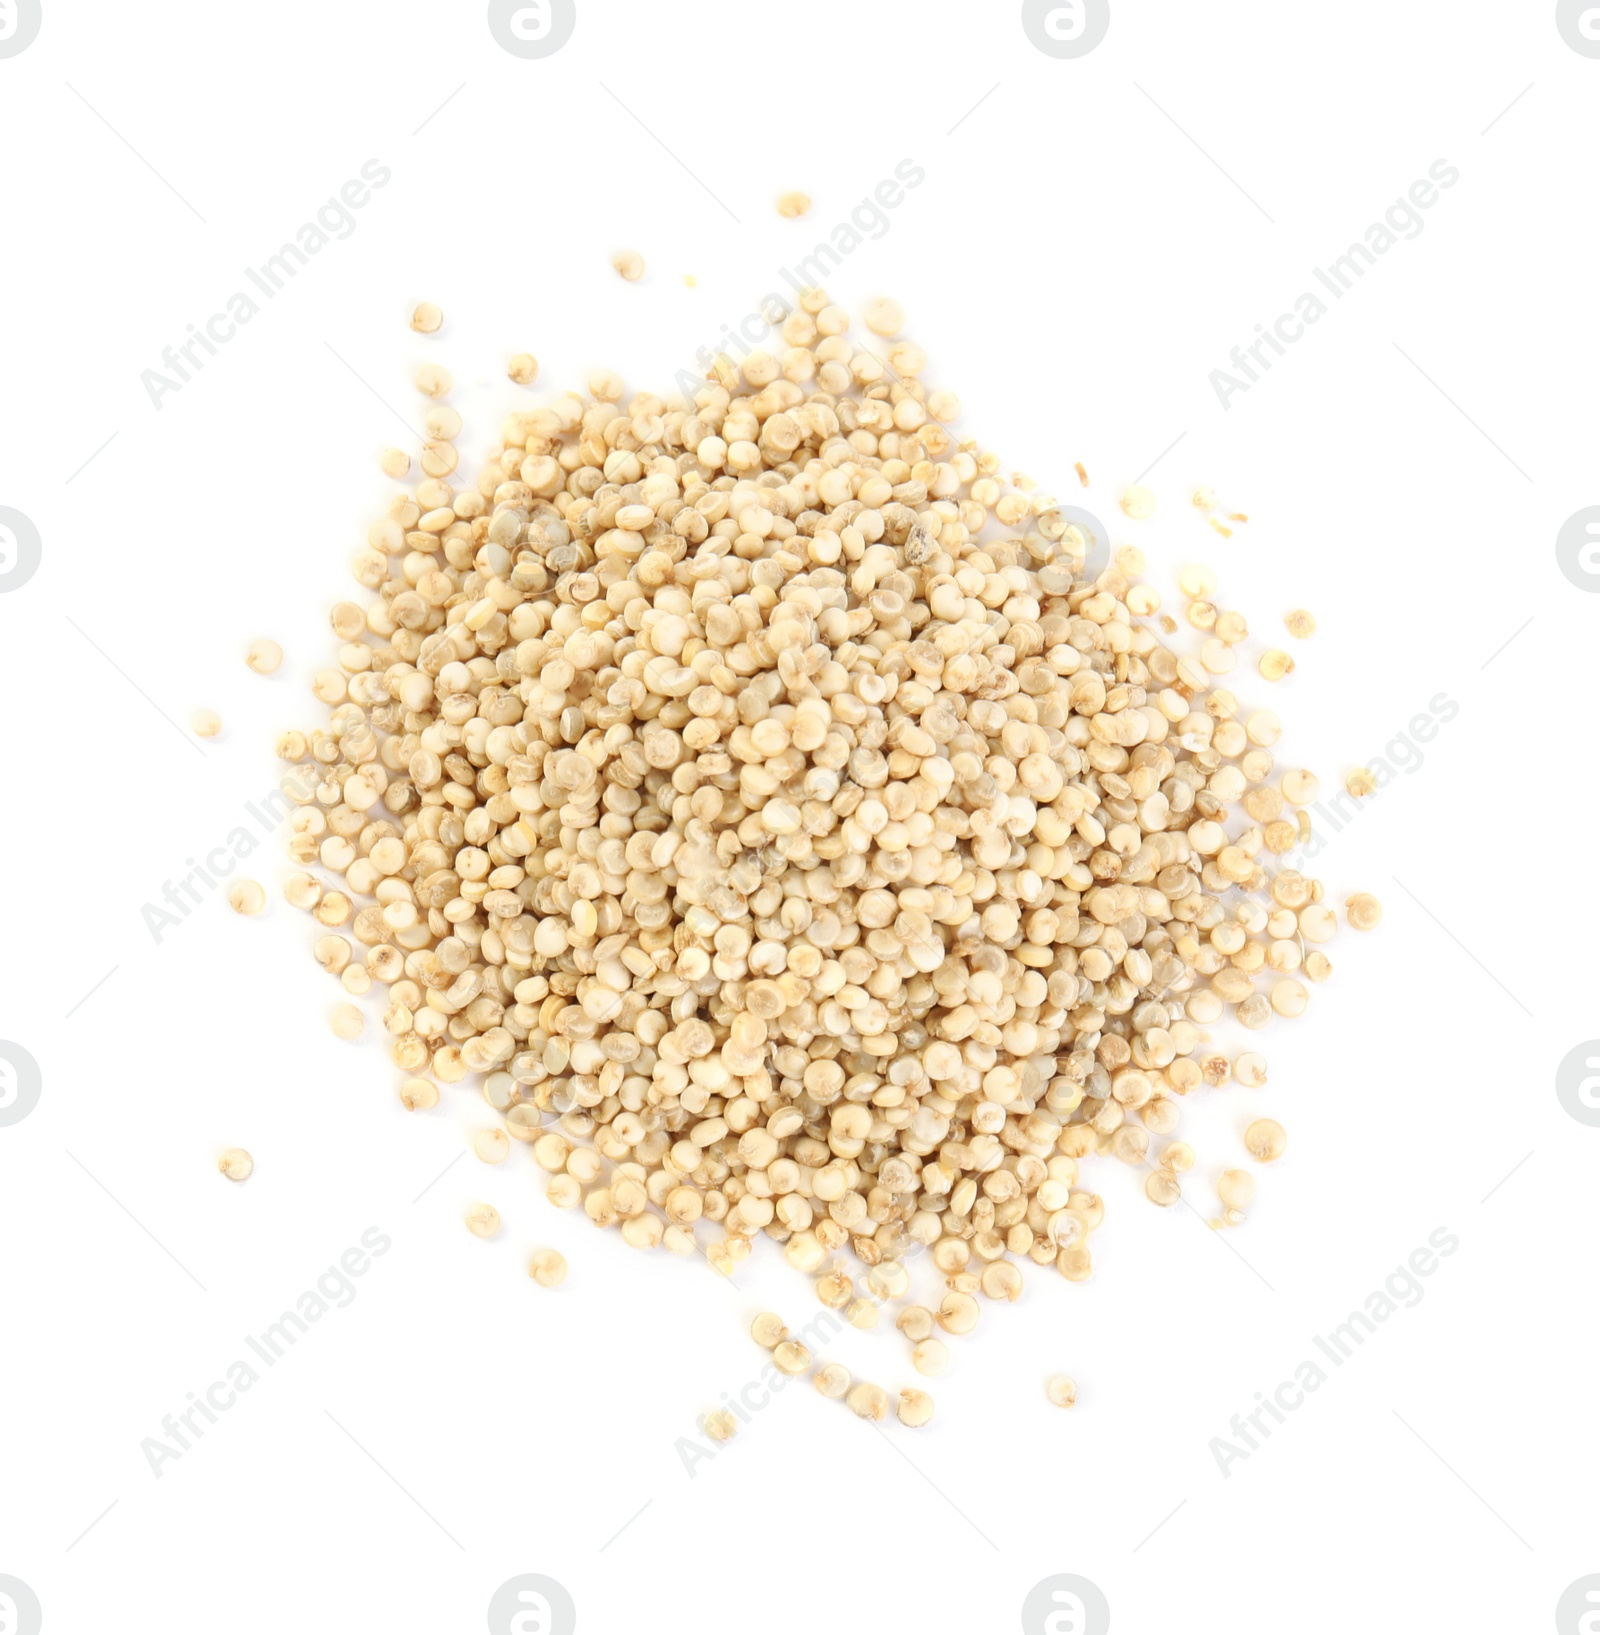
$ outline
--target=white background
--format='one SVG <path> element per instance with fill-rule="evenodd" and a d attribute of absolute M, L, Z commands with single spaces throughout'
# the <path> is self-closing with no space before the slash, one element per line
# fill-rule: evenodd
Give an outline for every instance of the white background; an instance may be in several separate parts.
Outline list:
<path fill-rule="evenodd" d="M 1600 605 L 1558 574 L 1555 531 L 1597 492 L 1594 127 L 1600 67 L 1563 44 L 1548 4 L 1115 0 L 1107 41 L 1077 62 L 1035 51 L 1011 5 L 582 1 L 572 42 L 545 62 L 503 53 L 476 5 L 139 6 L 48 0 L 38 41 L 1 67 L 0 502 L 32 517 L 45 542 L 38 576 L 0 601 L 7 762 L 5 952 L 0 1031 L 40 1060 L 42 1104 L 0 1135 L 0 1570 L 32 1585 L 50 1630 L 476 1630 L 504 1579 L 540 1571 L 568 1587 L 583 1630 L 1014 1630 L 1026 1591 L 1057 1571 L 1093 1579 L 1128 1633 L 1545 1629 L 1567 1585 L 1600 1567 L 1594 1473 L 1594 1131 L 1561 1111 L 1555 1064 L 1595 1034 L 1593 644 Z M 769 1305 L 798 1325 L 821 1310 L 768 1244 L 730 1286 L 701 1262 L 646 1258 L 551 1206 L 525 1149 L 494 1171 L 460 1154 L 493 1114 L 464 1086 L 432 1114 L 404 1113 L 382 1045 L 337 1043 L 325 1015 L 343 993 L 309 959 L 312 925 L 281 902 L 278 840 L 250 861 L 272 905 L 243 920 L 216 893 L 157 946 L 140 913 L 276 782 L 275 732 L 319 719 L 305 685 L 333 648 L 325 617 L 387 486 L 374 457 L 420 419 L 409 370 L 435 356 L 455 371 L 471 451 L 526 394 L 503 378 L 506 354 L 533 350 L 553 391 L 599 363 L 660 389 L 906 157 L 927 179 L 829 283 L 849 307 L 890 292 L 967 410 L 961 431 L 1102 516 L 1154 461 L 1155 519 L 1117 525 L 1176 607 L 1173 567 L 1202 559 L 1262 635 L 1298 604 L 1321 622 L 1289 683 L 1239 682 L 1286 718 L 1281 762 L 1315 767 L 1331 792 L 1443 692 L 1460 712 L 1316 862 L 1334 897 L 1371 888 L 1387 906 L 1379 934 L 1341 936 L 1306 1020 L 1264 1034 L 1271 1085 L 1192 1098 L 1193 1208 L 1157 1211 L 1109 1157 L 1087 1172 L 1108 1203 L 1089 1285 L 1038 1273 L 957 1352 L 929 1431 L 871 1427 L 796 1385 L 691 1477 L 675 1444 L 761 1367 L 746 1324 Z M 394 1242 L 337 1309 L 158 1480 L 140 1447 L 372 1225 Z M 139 379 L 372 157 L 393 172 L 356 221 L 158 411 Z M 1442 158 L 1461 180 L 1258 385 L 1223 410 L 1207 379 Z M 1269 1441 L 1224 1477 L 1209 1446 L 1440 1226 L 1461 1248 Z M 1215 1179 L 1260 1111 L 1280 1118 L 1292 1142 L 1243 1230 L 1208 1232 Z M 920 1383 L 888 1327 L 833 1352 L 888 1388 Z M 1222 541 L 1186 502 L 1200 482 L 1251 519 Z M 525 1254 L 551 1243 L 572 1262 L 558 1293 L 528 1281 Z M 268 681 L 241 662 L 252 636 L 281 640 L 288 662 Z M 445 307 L 446 332 L 426 341 L 403 321 L 420 297 Z M 460 1225 L 480 1197 L 507 1222 L 488 1245 Z M 1075 1412 L 1050 1408 L 1041 1381 L 1062 1370 L 1080 1383 Z M 224 735 L 197 748 L 186 722 L 199 705 L 221 712 Z M 243 1188 L 215 1173 L 229 1144 L 257 1158 Z M 629 286 L 607 264 L 627 244 L 650 269 Z M 789 186 L 817 201 L 798 224 L 772 208 Z"/>

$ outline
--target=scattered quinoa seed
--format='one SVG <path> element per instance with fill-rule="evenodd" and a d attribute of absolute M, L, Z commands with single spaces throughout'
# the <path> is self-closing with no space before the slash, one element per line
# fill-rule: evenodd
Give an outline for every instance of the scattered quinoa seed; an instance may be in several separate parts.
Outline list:
<path fill-rule="evenodd" d="M 438 306 L 430 302 L 422 302 L 415 307 L 410 319 L 410 327 L 417 332 L 427 334 L 437 333 L 443 321 L 443 313 Z"/>
<path fill-rule="evenodd" d="M 507 371 L 509 378 L 517 384 L 531 385 L 537 377 L 539 368 L 538 361 L 533 355 L 524 352 L 514 354 L 509 361 Z"/>
<path fill-rule="evenodd" d="M 1138 485 L 1133 485 L 1126 489 L 1121 496 L 1121 508 L 1128 517 L 1135 520 L 1144 520 L 1153 515 L 1156 507 L 1156 499 L 1154 493 L 1148 488 Z"/>
<path fill-rule="evenodd" d="M 264 890 L 258 882 L 248 879 L 239 879 L 230 886 L 228 900 L 234 911 L 242 915 L 256 915 L 264 907 L 266 899 Z"/>
<path fill-rule="evenodd" d="M 737 1431 L 737 1421 L 731 1412 L 720 1410 L 706 1414 L 703 1424 L 706 1435 L 712 1440 L 718 1442 L 726 1442 L 732 1439 Z"/>
<path fill-rule="evenodd" d="M 1058 1408 L 1070 1408 L 1076 1405 L 1077 1391 L 1075 1383 L 1070 1377 L 1063 1375 L 1053 1375 L 1046 1382 L 1046 1394 L 1049 1401 Z"/>
<path fill-rule="evenodd" d="M 1315 633 L 1317 626 L 1313 615 L 1304 609 L 1296 609 L 1285 615 L 1285 625 L 1291 635 L 1298 639 L 1306 639 Z"/>
<path fill-rule="evenodd" d="M 492 1127 L 478 1131 L 473 1140 L 473 1149 L 476 1156 L 485 1164 L 500 1164 L 509 1153 L 510 1141 L 504 1129 Z"/>
<path fill-rule="evenodd" d="M 499 1213 L 493 1206 L 486 1203 L 477 1203 L 470 1207 L 465 1217 L 467 1228 L 474 1236 L 484 1239 L 493 1237 L 500 1230 L 501 1220 Z"/>
<path fill-rule="evenodd" d="M 196 736 L 203 738 L 212 738 L 220 732 L 222 723 L 220 717 L 215 711 L 208 709 L 201 709 L 194 712 L 191 717 L 191 727 Z"/>
<path fill-rule="evenodd" d="M 234 1147 L 224 1152 L 219 1161 L 219 1171 L 229 1180 L 240 1183 L 248 1179 L 253 1172 L 253 1157 L 246 1149 Z"/>
<path fill-rule="evenodd" d="M 645 270 L 645 263 L 643 258 L 636 250 L 626 249 L 617 252 L 612 258 L 612 266 L 623 279 L 630 282 L 636 282 L 642 277 Z"/>
<path fill-rule="evenodd" d="M 751 1327 L 751 1335 L 758 1345 L 770 1351 L 788 1337 L 788 1328 L 775 1313 L 765 1312 L 758 1315 L 753 1321 Z"/>
<path fill-rule="evenodd" d="M 529 1276 L 542 1287 L 552 1289 L 561 1285 L 567 1276 L 568 1266 L 565 1257 L 553 1249 L 540 1249 L 531 1256 L 529 1264 Z"/>
<path fill-rule="evenodd" d="M 847 1405 L 857 1416 L 874 1421 L 881 1421 L 887 1412 L 889 1404 L 888 1395 L 882 1387 L 862 1380 L 851 1387 L 846 1397 Z"/>
<path fill-rule="evenodd" d="M 865 316 L 867 327 L 875 334 L 882 337 L 893 337 L 904 327 L 905 319 L 904 309 L 899 302 L 891 298 L 878 298 L 867 305 Z"/>
<path fill-rule="evenodd" d="M 438 1087 L 432 1081 L 422 1078 L 408 1078 L 401 1085 L 399 1094 L 403 1106 L 409 1111 L 430 1109 L 438 1105 L 439 1097 Z"/>
<path fill-rule="evenodd" d="M 852 1378 L 849 1370 L 838 1362 L 828 1362 L 820 1365 L 813 1376 L 814 1387 L 823 1397 L 835 1400 L 843 1398 L 851 1388 Z"/>
<path fill-rule="evenodd" d="M 365 1020 L 363 1012 L 355 1005 L 345 1004 L 334 1008 L 330 1020 L 332 1029 L 336 1036 L 344 1040 L 349 1041 L 359 1038 L 364 1030 Z"/>
<path fill-rule="evenodd" d="M 283 654 L 281 646 L 275 641 L 263 638 L 253 641 L 249 646 L 246 653 L 246 661 L 249 668 L 256 673 L 264 675 L 274 673 L 282 663 Z"/>
<path fill-rule="evenodd" d="M 777 210 L 780 215 L 790 219 L 802 217 L 810 210 L 812 201 L 809 195 L 800 191 L 787 191 L 780 195 L 777 201 Z"/>
<path fill-rule="evenodd" d="M 932 1399 L 927 1393 L 915 1388 L 906 1388 L 900 1392 L 896 1412 L 901 1422 L 911 1428 L 920 1428 L 929 1424 L 934 1416 L 934 1407 Z"/>
<path fill-rule="evenodd" d="M 1348 922 L 1355 930 L 1368 931 L 1375 929 L 1382 920 L 1382 907 L 1377 898 L 1369 893 L 1356 893 L 1346 900 L 1346 914 Z"/>
<path fill-rule="evenodd" d="M 1253 1121 L 1245 1130 L 1245 1145 L 1250 1154 L 1259 1162 L 1270 1162 L 1280 1158 L 1286 1149 L 1287 1139 L 1284 1127 L 1275 1120 L 1263 1118 Z"/>

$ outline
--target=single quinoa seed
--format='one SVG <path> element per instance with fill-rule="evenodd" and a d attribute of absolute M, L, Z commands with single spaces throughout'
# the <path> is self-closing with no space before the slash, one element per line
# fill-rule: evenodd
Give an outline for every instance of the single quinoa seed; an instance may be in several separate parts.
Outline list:
<path fill-rule="evenodd" d="M 252 916 L 260 912 L 265 905 L 266 898 L 264 889 L 258 882 L 248 879 L 239 879 L 231 884 L 228 894 L 228 901 L 235 912 L 247 916 Z"/>
<path fill-rule="evenodd" d="M 272 674 L 280 667 L 283 657 L 282 647 L 275 641 L 263 638 L 252 642 L 246 650 L 246 663 L 253 672 L 263 675 Z"/>
<path fill-rule="evenodd" d="M 239 1184 L 248 1179 L 253 1172 L 254 1163 L 252 1155 L 243 1148 L 233 1147 L 223 1153 L 218 1164 L 220 1173 L 230 1180 Z"/>
<path fill-rule="evenodd" d="M 802 217 L 808 213 L 812 204 L 811 197 L 802 191 L 786 191 L 777 198 L 776 209 L 781 216 L 792 219 Z"/>
<path fill-rule="evenodd" d="M 529 1263 L 529 1276 L 543 1288 L 552 1289 L 560 1286 L 565 1280 L 568 1268 L 566 1258 L 554 1249 L 543 1249 L 533 1253 Z"/>

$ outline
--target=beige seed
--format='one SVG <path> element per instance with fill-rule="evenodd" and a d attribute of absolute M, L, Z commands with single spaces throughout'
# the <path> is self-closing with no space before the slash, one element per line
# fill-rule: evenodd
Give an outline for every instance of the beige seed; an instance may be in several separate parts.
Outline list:
<path fill-rule="evenodd" d="M 1250 1088 L 1260 1088 L 1266 1084 L 1268 1076 L 1267 1064 L 1264 1057 L 1254 1052 L 1244 1052 L 1236 1058 L 1233 1065 L 1233 1076 L 1240 1084 Z"/>
<path fill-rule="evenodd" d="M 1165 1170 L 1157 1169 L 1147 1175 L 1144 1188 L 1146 1195 L 1152 1202 L 1165 1207 L 1177 1203 L 1181 1195 L 1181 1188 L 1175 1177 Z"/>
<path fill-rule="evenodd" d="M 1261 654 L 1258 663 L 1259 673 L 1268 681 L 1277 681 L 1289 675 L 1295 669 L 1295 661 L 1288 653 L 1280 649 L 1268 649 Z"/>
<path fill-rule="evenodd" d="M 449 371 L 437 364 L 427 363 L 422 365 L 416 370 L 414 378 L 417 389 L 429 398 L 442 397 L 452 389 L 453 379 Z"/>
<path fill-rule="evenodd" d="M 940 1340 L 930 1338 L 921 1340 L 914 1346 L 912 1355 L 913 1365 L 918 1372 L 926 1376 L 937 1377 L 946 1371 L 949 1361 L 948 1349 Z"/>
<path fill-rule="evenodd" d="M 476 1156 L 486 1164 L 499 1164 L 507 1157 L 510 1147 L 509 1138 L 503 1128 L 494 1127 L 481 1130 L 473 1137 L 473 1149 Z"/>
<path fill-rule="evenodd" d="M 1222 1175 L 1218 1184 L 1219 1198 L 1228 1210 L 1244 1210 L 1254 1201 L 1256 1194 L 1256 1183 L 1254 1177 L 1242 1170 L 1228 1170 Z"/>
<path fill-rule="evenodd" d="M 979 1318 L 979 1306 L 970 1294 L 953 1291 L 944 1296 L 938 1308 L 937 1319 L 939 1326 L 948 1333 L 962 1335 L 970 1333 L 976 1328 Z"/>
<path fill-rule="evenodd" d="M 901 1390 L 896 1411 L 901 1422 L 910 1428 L 921 1428 L 930 1423 L 934 1416 L 934 1406 L 932 1398 L 926 1393 L 914 1387 Z"/>
<path fill-rule="evenodd" d="M 364 1013 L 356 1006 L 347 1004 L 335 1007 L 331 1014 L 331 1027 L 336 1036 L 343 1040 L 350 1041 L 359 1038 L 364 1030 L 365 1022 Z"/>
<path fill-rule="evenodd" d="M 1063 1375 L 1053 1375 L 1046 1381 L 1046 1394 L 1049 1401 L 1058 1408 L 1071 1408 L 1075 1406 L 1077 1398 L 1077 1389 L 1075 1383 L 1070 1377 Z"/>
<path fill-rule="evenodd" d="M 566 1280 L 568 1265 L 565 1256 L 553 1249 L 542 1249 L 534 1252 L 529 1261 L 529 1276 L 543 1288 L 552 1289 L 560 1286 Z"/>
<path fill-rule="evenodd" d="M 1258 1162 L 1271 1162 L 1281 1157 L 1286 1148 L 1287 1136 L 1282 1125 L 1271 1119 L 1259 1119 L 1252 1122 L 1245 1131 L 1245 1146 L 1250 1153 Z"/>
<path fill-rule="evenodd" d="M 256 915 L 265 905 L 265 891 L 258 882 L 248 879 L 239 879 L 230 886 L 228 900 L 234 911 L 242 915 Z"/>
<path fill-rule="evenodd" d="M 430 1109 L 438 1105 L 439 1089 L 432 1081 L 418 1077 L 406 1079 L 401 1085 L 399 1094 L 403 1106 L 409 1111 Z"/>
<path fill-rule="evenodd" d="M 865 320 L 868 328 L 877 336 L 888 337 L 896 335 L 905 325 L 905 312 L 900 303 L 892 298 L 879 298 L 869 303 L 865 312 Z"/>
<path fill-rule="evenodd" d="M 402 450 L 393 447 L 383 450 L 380 456 L 380 467 L 384 474 L 395 480 L 403 479 L 409 472 L 411 467 L 411 457 Z"/>
<path fill-rule="evenodd" d="M 851 1386 L 846 1398 L 847 1405 L 857 1416 L 874 1421 L 881 1421 L 886 1415 L 889 1404 L 888 1396 L 883 1388 L 869 1382 L 863 1381 Z"/>
<path fill-rule="evenodd" d="M 430 302 L 422 302 L 415 307 L 410 319 L 410 327 L 416 332 L 428 334 L 436 333 L 441 327 L 443 320 L 442 310 L 436 305 Z"/>
<path fill-rule="evenodd" d="M 722 1411 L 707 1413 L 702 1422 L 706 1435 L 712 1440 L 718 1442 L 726 1442 L 732 1439 L 737 1431 L 737 1422 L 732 1412 Z"/>
<path fill-rule="evenodd" d="M 843 1365 L 835 1362 L 821 1364 L 813 1376 L 814 1388 L 825 1398 L 836 1400 L 844 1398 L 851 1388 L 852 1378 L 850 1371 Z"/>
<path fill-rule="evenodd" d="M 808 1349 L 802 1344 L 793 1340 L 785 1340 L 773 1347 L 773 1360 L 780 1372 L 791 1376 L 804 1373 L 810 1365 L 811 1358 Z"/>
<path fill-rule="evenodd" d="M 1152 490 L 1140 485 L 1133 485 L 1125 489 L 1121 497 L 1121 508 L 1128 517 L 1135 520 L 1145 520 L 1152 516 L 1156 508 L 1156 499 Z"/>
<path fill-rule="evenodd" d="M 523 352 L 512 355 L 509 361 L 507 371 L 509 378 L 517 384 L 531 385 L 537 377 L 539 369 L 538 360 L 531 354 Z"/>
<path fill-rule="evenodd" d="M 778 196 L 777 208 L 779 215 L 792 219 L 802 217 L 810 210 L 812 203 L 810 196 L 800 191 L 788 191 Z"/>
<path fill-rule="evenodd" d="M 246 1149 L 234 1147 L 224 1151 L 219 1161 L 219 1171 L 228 1179 L 240 1184 L 253 1174 L 253 1157 Z"/>
<path fill-rule="evenodd" d="M 281 646 L 275 641 L 263 638 L 251 642 L 246 653 L 246 661 L 249 668 L 256 673 L 264 675 L 274 673 L 282 663 L 283 653 Z"/>
<path fill-rule="evenodd" d="M 1357 767 L 1347 773 L 1344 786 L 1353 797 L 1362 798 L 1375 792 L 1378 787 L 1377 779 L 1372 772 L 1365 767 Z"/>
<path fill-rule="evenodd" d="M 923 1342 L 931 1335 L 935 1321 L 934 1314 L 924 1306 L 913 1304 L 904 1308 L 896 1319 L 896 1328 L 912 1342 Z"/>
<path fill-rule="evenodd" d="M 1298 639 L 1306 639 L 1315 633 L 1317 626 L 1314 617 L 1305 609 L 1294 609 L 1285 616 L 1285 625 L 1291 635 Z"/>
<path fill-rule="evenodd" d="M 1274 984 L 1270 991 L 1271 1008 L 1279 1015 L 1292 1018 L 1304 1013 L 1308 999 L 1307 991 L 1303 984 L 1293 978 L 1286 978 Z"/>
<path fill-rule="evenodd" d="M 203 738 L 215 737 L 221 730 L 221 718 L 214 710 L 202 709 L 194 712 L 191 717 L 191 727 L 196 736 Z"/>
<path fill-rule="evenodd" d="M 1369 893 L 1357 893 L 1346 899 L 1346 914 L 1348 922 L 1355 930 L 1368 931 L 1375 929 L 1382 920 L 1382 907 L 1377 898 Z"/>
<path fill-rule="evenodd" d="M 500 1230 L 501 1218 L 498 1211 L 492 1205 L 485 1203 L 478 1203 L 471 1206 L 466 1213 L 465 1220 L 468 1230 L 475 1236 L 482 1239 L 491 1238 Z"/>
<path fill-rule="evenodd" d="M 624 249 L 613 255 L 611 265 L 625 281 L 636 282 L 643 276 L 645 265 L 643 258 L 636 250 Z"/>
<path fill-rule="evenodd" d="M 751 1326 L 751 1335 L 758 1345 L 770 1351 L 787 1338 L 789 1332 L 786 1324 L 775 1313 L 765 1312 L 757 1315 Z"/>

